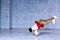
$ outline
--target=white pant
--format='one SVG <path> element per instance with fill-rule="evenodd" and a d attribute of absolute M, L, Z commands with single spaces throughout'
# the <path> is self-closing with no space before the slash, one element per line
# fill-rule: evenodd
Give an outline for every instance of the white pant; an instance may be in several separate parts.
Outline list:
<path fill-rule="evenodd" d="M 34 34 L 36 35 L 40 35 L 39 34 L 38 30 L 35 30 Z"/>
<path fill-rule="evenodd" d="M 35 23 L 32 27 L 32 30 L 35 30 L 34 34 L 37 35 L 39 34 L 38 29 L 37 31 L 38 28 L 36 24 Z"/>

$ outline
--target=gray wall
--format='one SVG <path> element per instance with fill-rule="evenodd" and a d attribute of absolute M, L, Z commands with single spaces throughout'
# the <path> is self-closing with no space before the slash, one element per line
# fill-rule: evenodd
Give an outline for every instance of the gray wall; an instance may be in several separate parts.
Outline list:
<path fill-rule="evenodd" d="M 45 19 L 47 19 L 52 16 L 55 15 L 59 17 L 56 21 L 56 24 L 55 25 L 51 23 L 45 26 L 45 28 L 59 28 L 60 30 L 60 23 L 59 25 L 60 19 L 60 0 L 12 0 L 11 4 L 12 3 L 11 7 L 12 19 L 12 27 L 15 28 L 27 28 L 31 27 L 34 23 L 34 21 L 40 19 L 40 18 Z M 10 2 L 11 0 L 1 0 L 1 20 L 0 18 L 1 22 L 1 28 L 9 28 L 10 26 Z"/>

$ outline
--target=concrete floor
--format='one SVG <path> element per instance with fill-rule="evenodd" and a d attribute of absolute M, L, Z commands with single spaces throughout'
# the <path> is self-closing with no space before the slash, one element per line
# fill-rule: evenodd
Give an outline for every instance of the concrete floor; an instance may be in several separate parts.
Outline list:
<path fill-rule="evenodd" d="M 31 33 L 27 30 L 29 29 L 11 29 L 13 30 L 6 29 L 2 29 L 4 30 L 0 30 L 0 40 L 60 40 L 60 29 L 43 29 L 39 30 L 40 34 L 37 38 L 35 38 L 33 37 L 33 33 Z"/>

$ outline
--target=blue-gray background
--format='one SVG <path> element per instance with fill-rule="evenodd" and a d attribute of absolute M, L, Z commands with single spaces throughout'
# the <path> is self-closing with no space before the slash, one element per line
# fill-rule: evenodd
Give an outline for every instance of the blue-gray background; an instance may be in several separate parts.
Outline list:
<path fill-rule="evenodd" d="M 10 1 L 12 0 L 1 0 L 1 4 L 0 2 L 1 6 L 1 17 L 0 15 L 1 25 L 0 23 L 1 28 L 9 28 L 10 26 L 10 22 L 9 24 L 10 20 L 10 4 L 9 6 L 10 2 L 11 1 L 11 5 L 12 3 L 11 7 L 12 19 L 12 27 L 15 28 L 27 28 L 31 27 L 34 23 L 34 21 L 40 19 L 40 18 L 45 19 L 47 19 L 53 16 L 53 15 L 58 16 L 58 20 L 57 18 L 56 23 L 55 25 L 51 23 L 45 26 L 45 28 L 56 28 L 60 29 L 60 0 L 14 0 Z"/>

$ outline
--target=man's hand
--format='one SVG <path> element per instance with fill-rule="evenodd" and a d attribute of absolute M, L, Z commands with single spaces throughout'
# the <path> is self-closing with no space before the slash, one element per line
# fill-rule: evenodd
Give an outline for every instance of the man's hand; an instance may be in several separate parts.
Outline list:
<path fill-rule="evenodd" d="M 35 38 L 39 36 L 38 35 L 33 34 L 34 39 Z"/>

